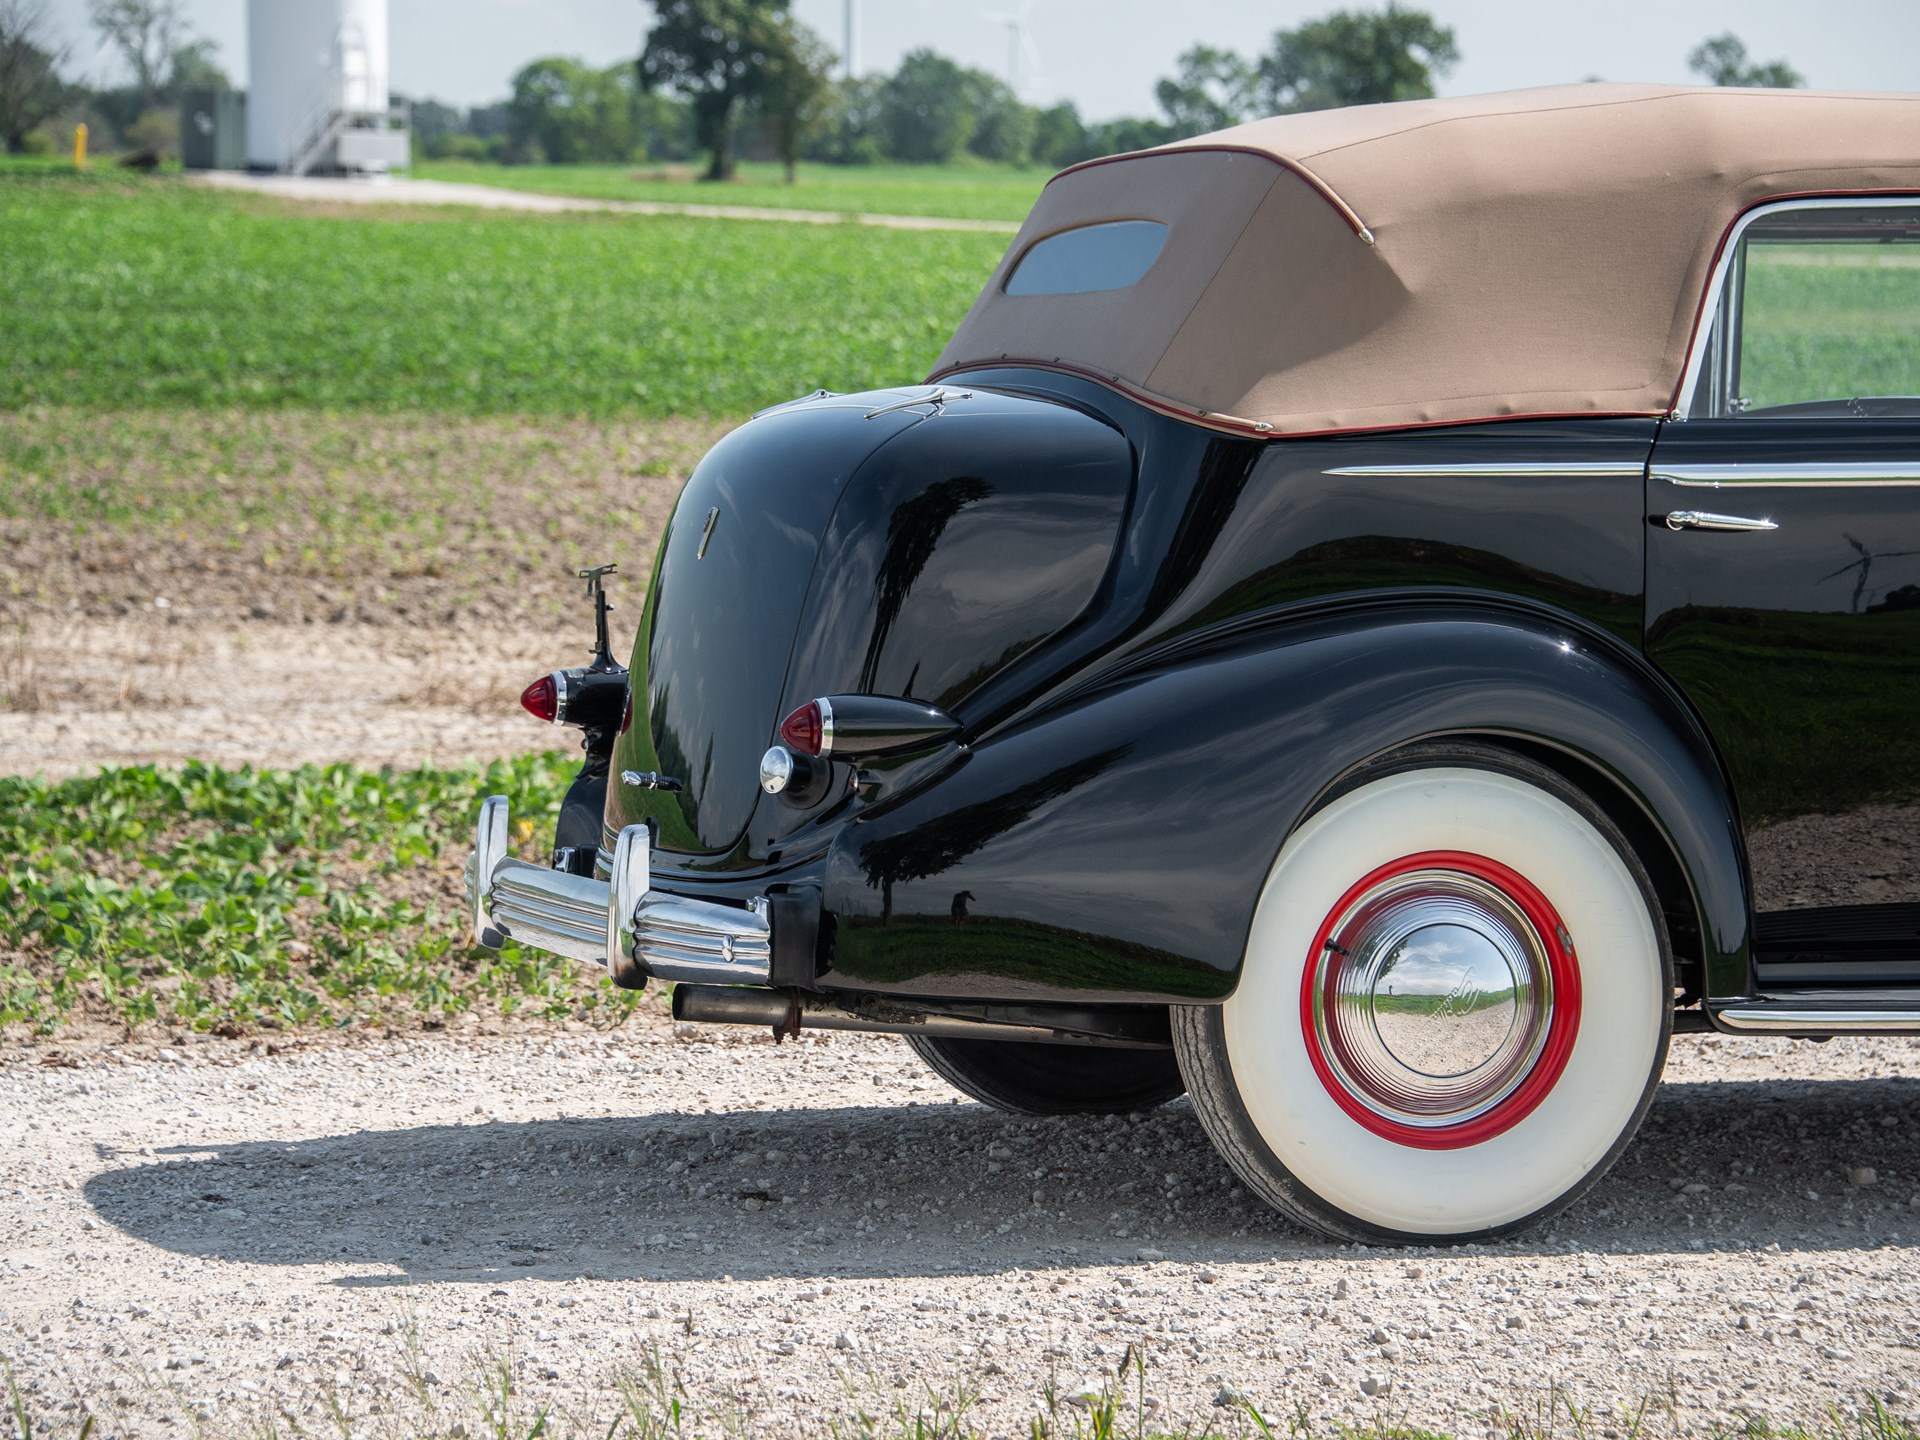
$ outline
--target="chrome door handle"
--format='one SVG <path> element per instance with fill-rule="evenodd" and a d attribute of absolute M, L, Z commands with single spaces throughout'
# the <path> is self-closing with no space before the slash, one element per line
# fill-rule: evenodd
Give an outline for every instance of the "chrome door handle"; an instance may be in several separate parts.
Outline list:
<path fill-rule="evenodd" d="M 1690 510 L 1675 510 L 1664 517 L 1665 526 L 1672 531 L 1687 529 L 1720 532 L 1745 532 L 1772 531 L 1779 527 L 1770 519 L 1745 517 Z"/>

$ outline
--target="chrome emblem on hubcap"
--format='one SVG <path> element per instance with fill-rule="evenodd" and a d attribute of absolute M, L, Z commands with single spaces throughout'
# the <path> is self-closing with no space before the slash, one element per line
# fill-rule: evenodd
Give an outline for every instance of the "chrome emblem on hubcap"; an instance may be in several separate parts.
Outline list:
<path fill-rule="evenodd" d="M 1476 876 L 1445 869 L 1414 869 L 1383 880 L 1356 897 L 1330 920 L 1311 984 L 1313 1030 L 1334 1077 L 1348 1096 L 1384 1120 L 1421 1128 L 1460 1125 L 1497 1107 L 1523 1083 L 1546 1044 L 1555 1005 L 1549 946 L 1520 906 L 1496 886 Z"/>

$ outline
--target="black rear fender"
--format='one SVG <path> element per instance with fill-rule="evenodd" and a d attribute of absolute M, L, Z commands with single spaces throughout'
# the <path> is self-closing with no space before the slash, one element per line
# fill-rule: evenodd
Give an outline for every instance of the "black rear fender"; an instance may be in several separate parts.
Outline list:
<path fill-rule="evenodd" d="M 1628 651 L 1546 616 L 1483 609 L 1411 607 L 1396 618 L 1374 608 L 1186 647 L 987 737 L 938 783 L 848 823 L 829 856 L 824 901 L 839 925 L 828 985 L 925 995 L 1056 996 L 1068 993 L 1119 1002 L 1221 1000 L 1234 989 L 1257 896 L 1284 840 L 1345 773 L 1404 744 L 1446 736 L 1475 736 L 1562 759 L 1564 768 L 1644 819 L 1639 831 L 1669 848 L 1659 861 L 1686 886 L 1711 993 L 1745 992 L 1748 932 L 1744 863 L 1728 788 L 1711 745 L 1683 705 Z"/>

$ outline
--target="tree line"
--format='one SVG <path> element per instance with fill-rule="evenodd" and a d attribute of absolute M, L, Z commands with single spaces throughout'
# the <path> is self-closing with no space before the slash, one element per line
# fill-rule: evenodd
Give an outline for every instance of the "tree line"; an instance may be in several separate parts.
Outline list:
<path fill-rule="evenodd" d="M 707 178 L 727 179 L 742 156 L 783 161 L 791 179 L 797 162 L 948 164 L 967 159 L 1058 168 L 1100 155 L 1151 147 L 1265 115 L 1428 97 L 1461 56 L 1453 31 L 1426 11 L 1390 4 L 1382 11 L 1342 10 L 1274 33 L 1265 51 L 1250 56 L 1200 43 L 1186 50 L 1154 88 L 1159 115 L 1091 122 L 1070 101 L 1043 107 L 1027 104 L 999 77 L 922 48 L 908 53 L 892 73 L 836 78 L 834 50 L 790 13 L 790 0 L 651 0 L 652 20 L 638 58 L 599 68 L 565 56 L 537 58 L 514 74 L 508 99 L 464 110 L 424 98 L 412 100 L 416 149 L 427 158 L 466 158 L 515 164 L 703 162 Z M 101 144 L 178 150 L 178 98 L 184 89 L 227 84 L 213 46 L 186 26 L 179 0 L 91 0 L 93 24 L 124 60 L 133 83 L 101 90 L 60 78 L 67 58 L 51 37 L 46 0 L 0 0 L 0 140 L 8 151 L 62 149 L 74 123 L 85 118 Z M 1785 61 L 1754 62 L 1735 34 L 1707 38 L 1689 54 L 1689 67 L 1712 84 L 1791 87 L 1805 82 Z"/>

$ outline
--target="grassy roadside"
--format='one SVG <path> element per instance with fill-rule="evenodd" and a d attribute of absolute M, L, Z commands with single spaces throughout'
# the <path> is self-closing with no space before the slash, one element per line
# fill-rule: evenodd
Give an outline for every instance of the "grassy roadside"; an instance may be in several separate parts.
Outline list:
<path fill-rule="evenodd" d="M 702 183 L 696 166 L 565 165 L 511 166 L 465 161 L 421 161 L 412 169 L 415 178 L 487 185 L 519 191 L 586 198 L 850 213 L 871 213 L 1020 222 L 1052 172 L 1042 169 L 988 165 L 948 166 L 881 165 L 857 167 L 801 165 L 793 185 L 786 184 L 782 166 L 748 161 L 730 183 Z"/>
<path fill-rule="evenodd" d="M 1674 1440 L 1684 1435 L 1714 1440 L 1920 1440 L 1920 1427 L 1871 1398 L 1810 1423 L 1776 1422 L 1757 1412 L 1734 1413 L 1703 1426 L 1684 1419 L 1675 1398 L 1650 1395 L 1631 1405 L 1605 1409 L 1581 1405 L 1568 1391 L 1550 1383 L 1521 1403 L 1419 1423 L 1389 1396 L 1373 1402 L 1365 1420 L 1319 1417 L 1305 1401 L 1255 1400 L 1224 1384 L 1209 1412 L 1176 1418 L 1159 1399 L 1147 1364 L 1131 1357 L 1115 1373 L 1068 1384 L 1053 1380 L 1025 1403 L 1028 1415 L 1016 1431 L 978 1414 L 984 1383 L 964 1380 L 938 1392 L 927 1384 L 898 1392 L 875 1375 L 834 1368 L 844 1392 L 840 1404 L 813 1416 L 814 1433 L 836 1440 L 986 1440 L 1018 1433 L 1032 1440 L 1445 1440 L 1467 1434 L 1492 1440 Z M 418 1327 L 408 1321 L 396 1326 L 395 1350 L 372 1397 L 330 1388 L 298 1401 L 213 1417 L 160 1375 L 145 1376 L 145 1399 L 170 1422 L 182 1417 L 194 1435 L 273 1440 L 294 1436 L 374 1434 L 424 1440 L 748 1440 L 795 1432 L 777 1417 L 760 1416 L 734 1395 L 698 1393 L 656 1343 L 649 1346 L 600 1393 L 557 1397 L 512 1353 L 475 1355 L 463 1375 L 443 1377 L 428 1368 Z M 20 1440 L 90 1440 L 97 1419 L 118 1422 L 105 1397 L 76 1397 L 64 1410 L 83 1419 L 34 1422 L 47 1397 L 24 1395 L 11 1361 L 0 1351 L 8 1408 Z"/>
<path fill-rule="evenodd" d="M 496 954 L 470 946 L 461 898 L 468 825 L 482 794 L 507 793 L 525 817 L 553 814 L 576 763 L 571 755 L 544 754 L 459 770 L 370 771 L 343 764 L 286 771 L 125 768 L 59 783 L 0 776 L 0 1032 L 49 1035 L 76 1021 L 108 1022 L 133 1030 L 154 1022 L 223 1035 L 381 1025 L 430 1025 L 472 1008 L 617 1022 L 638 1000 L 571 962 L 514 946 Z M 548 838 L 527 818 L 513 836 L 525 859 L 538 859 Z"/>
<path fill-rule="evenodd" d="M 478 414 L 737 416 L 821 386 L 844 391 L 915 381 L 924 375 L 1005 247 L 1001 236 L 609 215 L 525 215 L 452 207 L 318 207 L 203 191 L 176 179 L 11 172 L 0 177 L 0 411 L 35 403 L 108 407 L 307 407 Z"/>

